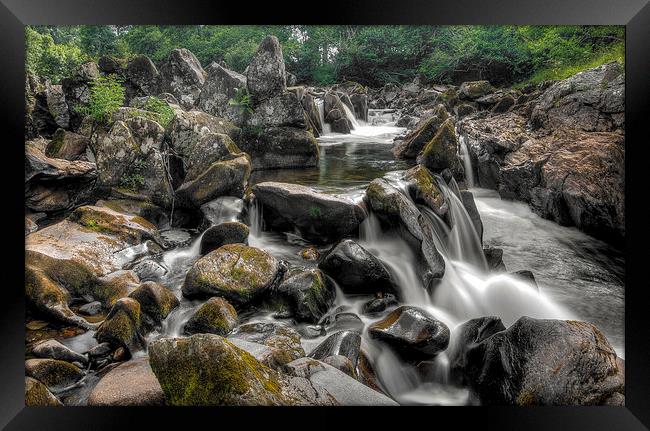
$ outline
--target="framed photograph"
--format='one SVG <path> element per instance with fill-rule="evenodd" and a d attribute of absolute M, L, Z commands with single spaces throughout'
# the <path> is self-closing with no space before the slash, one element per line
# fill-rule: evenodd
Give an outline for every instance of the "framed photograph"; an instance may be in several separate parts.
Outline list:
<path fill-rule="evenodd" d="M 307 3 L 241 4 L 198 1 L 0 1 L 2 43 L 0 76 L 8 212 L 13 216 L 4 294 L 1 420 L 7 430 L 171 428 L 223 420 L 248 426 L 249 420 L 303 427 L 381 426 L 392 413 L 399 422 L 502 429 L 645 430 L 650 424 L 650 382 L 645 267 L 648 236 L 643 187 L 647 145 L 650 8 L 645 0 L 607 1 L 328 2 L 308 11 Z M 24 161 L 24 189 L 15 185 L 20 160 Z"/>

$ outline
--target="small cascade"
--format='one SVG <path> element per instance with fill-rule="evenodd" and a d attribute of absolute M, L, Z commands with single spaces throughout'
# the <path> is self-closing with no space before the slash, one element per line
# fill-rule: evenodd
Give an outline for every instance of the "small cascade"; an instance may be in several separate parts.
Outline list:
<path fill-rule="evenodd" d="M 344 114 L 345 114 L 352 127 L 350 128 L 353 129 L 358 129 L 361 127 L 354 114 L 350 108 L 342 102 L 341 106 L 342 105 L 344 110 Z"/>
<path fill-rule="evenodd" d="M 202 206 L 202 211 L 206 219 L 210 221 L 211 225 L 217 225 L 224 222 L 233 221 L 237 220 L 243 209 L 244 205 L 244 201 L 240 198 L 229 196 L 222 196 Z"/>
<path fill-rule="evenodd" d="M 459 138 L 459 146 L 460 156 L 463 162 L 465 175 L 465 182 L 468 189 L 475 186 L 473 169 L 471 159 L 467 145 L 466 140 L 464 135 L 460 134 L 457 129 L 457 134 Z"/>
<path fill-rule="evenodd" d="M 325 122 L 324 107 L 324 100 L 322 99 L 316 99 L 316 105 L 318 110 L 320 121 L 322 125 L 323 129 L 323 135 L 330 134 L 331 132 L 331 125 Z"/>

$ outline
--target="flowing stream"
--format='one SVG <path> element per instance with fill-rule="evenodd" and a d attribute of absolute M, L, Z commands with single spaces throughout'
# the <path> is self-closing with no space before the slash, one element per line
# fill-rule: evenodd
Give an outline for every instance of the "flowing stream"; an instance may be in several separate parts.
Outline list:
<path fill-rule="evenodd" d="M 431 293 L 425 289 L 415 267 L 416 256 L 410 246 L 398 236 L 382 231 L 376 216 L 371 213 L 361 226 L 359 242 L 387 265 L 397 283 L 403 303 L 423 308 L 452 329 L 451 347 L 454 341 L 453 328 L 471 318 L 494 315 L 500 317 L 507 327 L 522 316 L 583 320 L 597 324 L 623 358 L 623 255 L 606 245 L 572 228 L 562 227 L 533 214 L 525 204 L 501 200 L 496 192 L 471 188 L 484 225 L 484 244 L 502 248 L 508 271 L 528 269 L 534 273 L 540 289 L 507 273 L 488 273 L 482 246 L 473 224 L 459 198 L 458 186 L 453 180 L 449 187 L 443 186 L 443 192 L 450 208 L 451 228 L 427 207 L 418 207 L 434 228 L 431 235 L 446 264 L 445 276 Z M 356 201 L 360 200 L 370 180 L 383 177 L 400 190 L 406 189 L 397 175 L 413 163 L 395 159 L 392 154 L 393 138 L 406 130 L 395 126 L 394 112 L 387 110 L 370 110 L 368 124 L 356 121 L 351 134 L 326 133 L 318 139 L 320 147 L 319 167 L 287 170 L 257 171 L 251 177 L 251 185 L 263 181 L 277 181 L 307 185 L 321 192 L 335 194 Z M 383 390 L 401 404 L 459 405 L 471 403 L 468 390 L 449 384 L 449 359 L 444 352 L 431 361 L 416 366 L 403 363 L 391 351 L 368 337 L 364 328 L 361 347 L 369 356 Z M 159 261 L 167 271 L 160 281 L 174 291 L 181 303 L 168 317 L 159 331 L 149 334 L 148 341 L 159 337 L 182 336 L 183 325 L 202 302 L 184 299 L 180 291 L 186 273 L 199 257 L 201 233 L 186 244 L 165 252 Z M 308 244 L 295 235 L 263 231 L 259 208 L 249 208 L 251 230 L 249 245 L 264 249 L 279 258 L 301 266 L 316 265 L 302 259 L 298 253 Z M 209 204 L 209 219 L 212 224 L 237 219 L 243 207 L 243 201 L 235 198 L 221 198 Z M 355 312 L 366 326 L 379 318 L 361 314 L 362 305 L 369 300 L 369 296 L 347 296 L 338 289 L 334 308 Z M 331 333 L 314 338 L 303 337 L 303 345 L 307 354 Z M 240 316 L 242 320 L 273 320 L 271 313 Z M 466 165 L 471 164 L 462 140 L 460 154 Z M 318 247 L 322 253 L 330 247 Z"/>

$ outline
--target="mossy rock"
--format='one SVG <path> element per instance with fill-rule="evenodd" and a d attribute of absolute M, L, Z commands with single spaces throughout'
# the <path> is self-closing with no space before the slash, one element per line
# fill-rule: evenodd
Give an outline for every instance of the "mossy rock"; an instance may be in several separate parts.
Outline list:
<path fill-rule="evenodd" d="M 457 154 L 459 145 L 454 126 L 453 120 L 450 118 L 443 123 L 435 135 L 427 144 L 417 158 L 417 162 L 435 172 L 439 172 L 448 168 L 454 172 L 458 172 L 460 164 Z"/>
<path fill-rule="evenodd" d="M 409 190 L 413 199 L 417 202 L 421 202 L 434 211 L 438 216 L 444 216 L 448 210 L 443 193 L 439 187 L 436 179 L 427 168 L 421 165 L 417 165 L 405 172 L 404 179 L 409 181 Z"/>
<path fill-rule="evenodd" d="M 432 114 L 429 118 L 419 122 L 416 129 L 407 135 L 401 143 L 394 148 L 393 152 L 395 157 L 405 159 L 415 159 L 426 145 L 435 135 L 443 123 L 449 118 L 449 114 L 445 109 L 443 105 L 437 105 Z"/>
<path fill-rule="evenodd" d="M 192 316 L 185 325 L 184 332 L 187 336 L 199 333 L 209 333 L 224 336 L 230 332 L 234 328 L 237 323 L 237 315 L 236 311 L 232 305 L 222 298 L 217 297 L 213 297 L 203 304 L 199 308 Z"/>
<path fill-rule="evenodd" d="M 98 328 L 94 336 L 99 343 L 107 342 L 115 348 L 126 347 L 131 353 L 141 346 L 139 331 L 141 320 L 141 312 L 140 303 L 134 299 L 126 297 L 117 301 L 102 324 Z"/>
<path fill-rule="evenodd" d="M 50 392 L 46 386 L 34 378 L 26 377 L 25 380 L 25 405 L 29 407 L 32 406 L 62 406 L 62 403 Z"/>
<path fill-rule="evenodd" d="M 229 244 L 211 252 L 197 261 L 187 274 L 182 289 L 183 295 L 189 298 L 217 296 L 223 297 L 237 307 L 246 305 L 253 300 L 276 281 L 279 269 L 278 261 L 271 255 L 260 249 L 239 244 Z"/>
<path fill-rule="evenodd" d="M 319 269 L 296 269 L 289 272 L 281 284 L 271 293 L 272 299 L 284 301 L 295 320 L 300 322 L 317 323 L 333 303 L 335 296 L 335 289 L 333 284 Z"/>
<path fill-rule="evenodd" d="M 163 390 L 168 405 L 177 406 L 253 405 L 287 405 L 293 404 L 292 400 L 283 393 L 281 375 L 262 364 L 244 350 L 240 349 L 224 338 L 213 334 L 198 334 L 188 338 L 160 339 L 152 342 L 149 347 L 150 364 Z"/>
<path fill-rule="evenodd" d="M 85 154 L 87 146 L 89 145 L 89 140 L 86 136 L 81 135 L 61 129 L 57 129 L 52 138 L 45 149 L 45 154 L 47 157 L 70 160 L 76 160 Z"/>
<path fill-rule="evenodd" d="M 302 346 L 299 333 L 293 329 L 281 323 L 273 322 L 257 322 L 244 324 L 236 328 L 228 338 L 232 342 L 245 349 L 249 346 L 252 354 L 254 345 L 260 345 L 265 346 L 269 349 L 256 349 L 256 358 L 265 365 L 275 369 L 280 369 L 286 364 L 298 358 L 305 356 L 305 352 Z M 244 344 L 239 343 L 240 340 L 244 341 Z"/>
<path fill-rule="evenodd" d="M 461 98 L 465 99 L 474 100 L 489 93 L 493 91 L 492 85 L 486 80 L 482 80 L 478 81 L 470 81 L 462 83 L 459 89 L 459 93 Z"/>
<path fill-rule="evenodd" d="M 25 372 L 28 377 L 31 377 L 41 382 L 50 390 L 60 390 L 77 382 L 83 378 L 84 374 L 82 370 L 76 366 L 68 362 L 52 359 L 28 359 L 25 363 Z"/>
<path fill-rule="evenodd" d="M 168 289 L 164 286 L 155 282 L 149 281 L 141 284 L 139 287 L 129 294 L 129 297 L 135 299 L 140 305 L 142 325 L 145 329 L 150 330 L 161 324 L 173 309 L 177 307 L 180 303 L 177 297 Z"/>

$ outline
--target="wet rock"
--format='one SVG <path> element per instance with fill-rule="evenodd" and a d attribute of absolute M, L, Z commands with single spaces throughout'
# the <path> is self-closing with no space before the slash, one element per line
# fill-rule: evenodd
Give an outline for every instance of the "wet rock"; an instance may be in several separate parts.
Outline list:
<path fill-rule="evenodd" d="M 69 160 L 71 161 L 85 158 L 86 149 L 89 144 L 89 140 L 86 136 L 81 135 L 61 129 L 57 129 L 45 150 L 45 155 L 52 158 Z"/>
<path fill-rule="evenodd" d="M 465 190 L 461 190 L 460 193 L 461 201 L 463 205 L 469 216 L 477 235 L 480 242 L 482 245 L 483 239 L 483 224 L 473 196 L 472 192 Z"/>
<path fill-rule="evenodd" d="M 200 253 L 203 255 L 208 253 L 224 245 L 238 243 L 246 244 L 249 233 L 249 228 L 245 224 L 234 221 L 232 222 L 225 222 L 207 229 L 204 233 L 201 240 Z"/>
<path fill-rule="evenodd" d="M 315 102 L 314 96 L 310 94 L 305 92 L 301 98 L 301 102 L 303 109 L 307 115 L 308 122 L 307 127 L 314 135 L 316 137 L 320 136 L 323 132 L 323 126 L 318 109 Z"/>
<path fill-rule="evenodd" d="M 187 274 L 182 289 L 183 295 L 189 298 L 216 296 L 220 296 L 226 299 L 236 307 L 243 306 L 255 299 L 275 282 L 279 267 L 278 262 L 274 257 L 260 249 L 239 244 L 227 244 L 218 249 L 211 252 L 197 261 Z"/>
<path fill-rule="evenodd" d="M 419 124 L 417 128 L 406 136 L 402 142 L 393 149 L 394 157 L 408 159 L 415 159 L 420 153 L 434 137 L 444 122 L 449 118 L 449 114 L 445 109 L 443 105 L 438 105 L 431 116 Z"/>
<path fill-rule="evenodd" d="M 282 93 L 286 88 L 286 76 L 285 65 L 280 44 L 278 40 L 275 36 L 267 36 L 261 43 L 256 53 L 251 60 L 246 73 L 248 90 L 252 97 L 257 101 L 265 100 Z"/>
<path fill-rule="evenodd" d="M 347 357 L 352 363 L 355 368 L 359 358 L 361 341 L 361 337 L 359 333 L 355 331 L 347 331 L 343 330 L 331 335 L 309 353 L 308 357 L 320 360 L 330 356 L 339 355 Z"/>
<path fill-rule="evenodd" d="M 140 280 L 145 281 L 153 281 L 158 280 L 162 277 L 167 273 L 167 269 L 165 268 L 157 262 L 152 260 L 144 260 L 135 265 L 132 269 L 137 275 Z"/>
<path fill-rule="evenodd" d="M 334 400 L 326 392 L 315 387 L 309 388 L 309 383 L 303 378 L 285 376 L 263 365 L 248 353 L 220 336 L 211 334 L 198 334 L 191 337 L 182 339 L 162 339 L 152 342 L 150 348 L 150 363 L 163 390 L 168 405 L 310 405 L 335 404 Z"/>
<path fill-rule="evenodd" d="M 305 353 L 300 341 L 300 336 L 298 332 L 291 328 L 282 324 L 273 322 L 261 322 L 257 323 L 250 323 L 239 326 L 227 339 L 237 346 L 251 353 L 255 358 L 268 367 L 275 369 L 279 369 L 284 365 L 298 358 L 305 356 Z"/>
<path fill-rule="evenodd" d="M 25 377 L 25 404 L 27 407 L 36 406 L 62 406 L 63 404 L 49 391 L 47 387 L 37 380 L 30 377 Z"/>
<path fill-rule="evenodd" d="M 111 370 L 105 375 L 100 380 L 90 393 L 88 400 L 88 406 L 161 406 L 165 404 L 163 391 L 149 363 L 149 358 L 145 356 L 124 363 Z"/>
<path fill-rule="evenodd" d="M 46 358 L 64 361 L 72 363 L 73 362 L 78 362 L 85 365 L 88 361 L 86 357 L 72 350 L 54 339 L 50 339 L 37 343 L 32 349 L 32 354 L 39 358 Z"/>
<path fill-rule="evenodd" d="M 494 334 L 505 330 L 506 329 L 499 317 L 489 316 L 470 320 L 458 326 L 454 331 L 454 340 L 453 345 L 449 348 L 448 353 L 450 364 L 450 372 L 453 378 L 462 384 L 466 383 L 463 375 L 463 371 L 468 365 L 468 353 L 480 343 Z"/>
<path fill-rule="evenodd" d="M 166 62 L 160 68 L 162 91 L 171 93 L 180 103 L 184 109 L 190 109 L 195 105 L 199 98 L 206 77 L 206 73 L 202 68 L 200 63 L 193 53 L 184 48 L 172 50 Z"/>
<path fill-rule="evenodd" d="M 493 88 L 489 82 L 490 81 L 483 80 L 481 81 L 471 81 L 462 83 L 459 89 L 459 94 L 460 98 L 465 99 L 474 100 L 489 93 L 493 91 Z"/>
<path fill-rule="evenodd" d="M 622 128 L 624 123 L 625 77 L 623 66 L 615 62 L 611 62 L 595 68 L 576 74 L 569 78 L 553 84 L 536 100 L 531 117 L 532 128 L 541 128 L 554 129 L 560 127 L 568 127 L 574 130 L 593 131 L 611 131 Z"/>
<path fill-rule="evenodd" d="M 506 271 L 505 265 L 503 261 L 503 250 L 498 248 L 487 246 L 489 247 L 484 247 L 483 251 L 488 265 L 488 269 L 495 271 Z"/>
<path fill-rule="evenodd" d="M 287 168 L 300 168 L 317 166 L 319 155 L 319 148 L 313 133 L 303 128 L 289 127 L 269 127 L 261 129 L 251 127 L 242 130 L 242 137 L 239 144 L 240 149 L 251 156 L 253 170 Z"/>
<path fill-rule="evenodd" d="M 384 395 L 368 387 L 341 371 L 323 362 L 310 358 L 301 358 L 292 362 L 285 367 L 287 372 L 292 375 L 307 378 L 313 385 L 324 388 L 328 393 L 332 395 L 338 404 L 356 406 L 372 406 L 376 405 L 381 406 L 395 406 L 397 403 Z"/>
<path fill-rule="evenodd" d="M 320 257 L 320 252 L 314 247 L 308 247 L 300 251 L 300 256 L 305 260 L 310 261 L 314 261 L 319 259 Z"/>
<path fill-rule="evenodd" d="M 273 182 L 265 182 L 254 185 L 252 189 L 256 198 L 264 207 L 265 221 L 267 214 L 267 209 L 276 214 L 284 221 L 279 223 L 269 219 L 268 226 L 272 229 L 289 230 L 296 228 L 304 239 L 318 243 L 325 243 L 334 241 L 354 231 L 365 217 L 365 213 L 361 207 L 348 200 L 330 195 L 315 192 L 309 187 L 293 184 Z"/>
<path fill-rule="evenodd" d="M 144 329 L 150 330 L 157 326 L 161 325 L 164 319 L 168 316 L 171 311 L 179 305 L 179 301 L 171 290 L 160 284 L 150 281 L 141 284 L 139 287 L 129 294 L 129 297 L 136 300 L 140 304 L 141 320 L 141 324 Z"/>
<path fill-rule="evenodd" d="M 353 111 L 355 114 L 356 118 L 366 122 L 368 121 L 368 98 L 366 94 L 360 94 L 358 93 L 350 95 L 350 100 L 353 107 Z"/>
<path fill-rule="evenodd" d="M 450 334 L 449 328 L 445 324 L 431 316 L 423 310 L 416 307 L 402 306 L 392 312 L 385 318 L 369 326 L 368 333 L 372 338 L 379 340 L 394 348 L 398 354 L 410 359 L 421 359 L 430 358 L 445 350 L 449 344 Z"/>
<path fill-rule="evenodd" d="M 199 207 L 203 204 L 221 196 L 232 196 L 239 197 L 243 196 L 244 190 L 251 172 L 251 161 L 247 154 L 243 153 L 234 159 L 215 162 L 208 169 L 195 179 L 184 183 L 176 190 L 177 197 L 188 206 Z"/>
<path fill-rule="evenodd" d="M 82 379 L 84 375 L 83 371 L 76 366 L 68 362 L 52 359 L 29 359 L 25 361 L 25 370 L 26 376 L 31 377 L 39 381 L 43 384 L 51 391 L 57 391 L 72 385 Z"/>
<path fill-rule="evenodd" d="M 409 193 L 415 202 L 419 203 L 423 203 L 438 215 L 444 217 L 448 211 L 448 207 L 443 194 L 439 187 L 436 179 L 427 168 L 422 165 L 417 165 L 404 173 L 404 178 L 408 183 Z"/>
<path fill-rule="evenodd" d="M 354 293 L 373 294 L 377 292 L 395 292 L 395 285 L 389 272 L 382 262 L 359 244 L 351 240 L 342 240 L 337 244 L 324 256 L 319 264 L 319 268 L 333 278 L 345 293 Z"/>
<path fill-rule="evenodd" d="M 355 368 L 350 359 L 344 356 L 340 355 L 335 355 L 322 359 L 322 362 L 331 366 L 343 372 L 347 375 L 357 380 L 358 376 L 356 374 Z"/>
<path fill-rule="evenodd" d="M 603 405 L 614 399 L 622 401 L 624 397 L 624 373 L 622 360 L 616 354 L 601 332 L 591 324 L 575 321 L 545 320 L 522 317 L 509 328 L 487 337 L 479 337 L 479 341 L 465 348 L 460 370 L 464 373 L 466 380 L 484 405 Z"/>
<path fill-rule="evenodd" d="M 242 125 L 244 117 L 244 112 L 241 107 L 232 105 L 229 100 L 235 100 L 238 91 L 242 91 L 246 89 L 246 77 L 234 71 L 228 69 L 213 61 L 206 70 L 207 77 L 201 91 L 198 103 L 198 107 L 203 111 L 215 116 L 227 119 L 235 124 Z"/>
<path fill-rule="evenodd" d="M 459 145 L 452 119 L 447 119 L 440 127 L 434 136 L 426 145 L 418 156 L 416 161 L 435 172 L 441 171 L 447 168 L 451 169 L 454 173 L 463 172 L 457 154 Z"/>
<path fill-rule="evenodd" d="M 141 320 L 141 307 L 139 302 L 129 297 L 118 300 L 110 311 L 106 318 L 98 328 L 94 337 L 100 343 L 106 342 L 115 348 L 122 347 L 127 348 L 129 352 L 133 352 L 141 346 L 141 338 L 139 332 Z"/>
<path fill-rule="evenodd" d="M 304 128 L 306 127 L 304 110 L 296 94 L 292 92 L 284 92 L 260 102 L 249 116 L 246 121 L 248 127 L 289 127 Z"/>
<path fill-rule="evenodd" d="M 379 294 L 376 298 L 369 301 L 363 305 L 362 313 L 367 314 L 372 314 L 379 313 L 384 311 L 388 308 L 399 304 L 395 296 L 391 294 Z"/>
<path fill-rule="evenodd" d="M 282 303 L 283 307 L 287 309 L 295 320 L 299 322 L 316 323 L 327 311 L 333 303 L 335 296 L 335 290 L 334 286 L 328 278 L 318 269 L 304 269 L 296 268 L 289 271 L 280 285 L 269 294 L 269 300 Z"/>
<path fill-rule="evenodd" d="M 190 318 L 184 327 L 184 334 L 189 335 L 200 333 L 210 333 L 224 336 L 230 332 L 235 326 L 237 322 L 237 314 L 234 308 L 226 301 L 222 298 L 216 297 L 212 297 L 200 307 Z"/>
<path fill-rule="evenodd" d="M 362 333 L 365 325 L 358 315 L 352 312 L 339 312 L 330 317 L 326 320 L 328 332 L 340 331 L 344 330 Z M 318 323 L 325 323 L 322 321 Z"/>
<path fill-rule="evenodd" d="M 109 299 L 103 301 L 102 305 L 109 307 L 113 305 L 119 299 L 126 296 L 137 288 L 140 282 L 140 281 L 134 271 L 128 270 L 120 270 L 111 273 L 98 279 L 98 283 L 102 288 L 103 292 L 110 293 Z M 105 296 L 104 294 L 100 298 Z"/>
<path fill-rule="evenodd" d="M 539 291 L 539 287 L 537 283 L 533 273 L 529 270 L 518 270 L 520 271 L 516 271 L 509 273 L 513 276 L 529 284 L 537 291 Z"/>
<path fill-rule="evenodd" d="M 397 229 L 407 241 L 416 242 L 420 251 L 420 256 L 426 268 L 422 276 L 425 286 L 430 286 L 445 273 L 445 262 L 437 250 L 429 233 L 433 227 L 428 219 L 423 217 L 413 202 L 384 179 L 374 179 L 366 190 L 366 198 L 373 211 L 384 225 L 390 228 Z"/>

